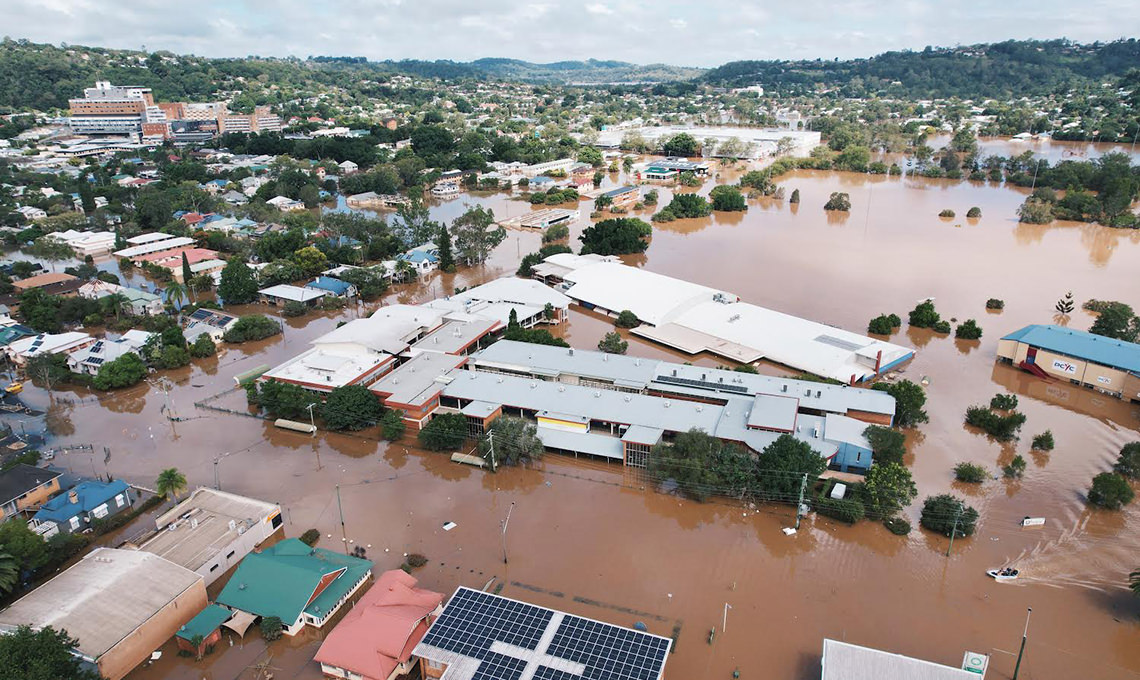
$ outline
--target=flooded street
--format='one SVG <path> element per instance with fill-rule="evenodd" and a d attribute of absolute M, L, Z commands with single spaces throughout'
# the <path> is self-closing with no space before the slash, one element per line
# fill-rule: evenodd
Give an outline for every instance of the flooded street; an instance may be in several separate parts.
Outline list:
<path fill-rule="evenodd" d="M 920 298 L 933 297 L 943 318 L 974 318 L 985 331 L 981 341 L 968 342 L 905 327 L 890 340 L 919 350 L 905 377 L 927 380 L 929 423 L 910 435 L 909 462 L 920 496 L 907 513 L 916 529 L 900 538 L 869 521 L 852 527 L 811 516 L 795 537 L 779 532 L 795 520 L 790 506 L 743 508 L 727 502 L 696 503 L 646 489 L 634 473 L 615 465 L 548 455 L 537 469 L 514 469 L 491 475 L 412 448 L 413 439 L 387 446 L 373 429 L 352 436 L 321 433 L 316 437 L 276 429 L 267 421 L 195 407 L 199 401 L 243 412 L 245 395 L 234 389 L 233 375 L 298 354 L 315 337 L 372 307 L 288 320 L 285 335 L 220 351 L 218 356 L 171 373 L 170 409 L 183 421 L 172 423 L 163 416 L 164 393 L 144 385 L 106 396 L 68 387 L 53 396 L 31 387 L 21 396 L 31 407 L 48 411 L 49 444 L 90 443 L 113 450 L 105 469 L 116 477 L 150 488 L 160 469 L 175 466 L 192 486 L 220 484 L 222 489 L 282 503 L 288 537 L 318 527 L 323 548 L 341 546 L 338 484 L 347 539 L 365 546 L 378 571 L 399 567 L 405 552 L 423 553 L 430 562 L 416 573 L 423 586 L 449 594 L 458 585 L 506 584 L 502 594 L 622 625 L 643 621 L 653 633 L 678 636 L 665 676 L 699 680 L 713 677 L 817 679 L 823 637 L 835 638 L 957 666 L 965 650 L 991 654 L 989 678 L 1011 677 L 1026 607 L 1035 610 L 1021 678 L 1133 678 L 1140 675 L 1140 601 L 1124 588 L 1128 572 L 1140 568 L 1140 503 L 1119 514 L 1086 509 L 1083 495 L 1093 475 L 1109 468 L 1123 443 L 1140 439 L 1140 407 L 1075 386 L 1047 383 L 994 361 L 998 338 L 1029 323 L 1053 323 L 1053 304 L 1070 289 L 1079 303 L 1091 298 L 1119 300 L 1140 308 L 1140 233 L 1078 223 L 1018 224 L 1015 211 L 1027 192 L 988 184 L 799 170 L 780 179 L 788 194 L 799 188 L 801 204 L 753 199 L 748 212 L 656 225 L 650 248 L 627 263 L 739 294 L 743 300 L 860 332 L 880 312 L 905 316 Z M 224 642 L 202 662 L 177 657 L 171 644 L 155 665 L 135 670 L 131 679 L 225 680 L 255 677 L 252 665 L 267 658 L 263 641 L 251 630 L 240 649 Z M 383 302 L 416 302 L 514 272 L 520 256 L 538 249 L 541 235 L 512 230 L 485 267 L 436 276 L 390 292 Z M 982 514 L 975 537 L 956 540 L 947 559 L 947 539 L 916 528 L 922 498 L 949 491 L 965 497 Z M 965 409 L 1002 391 L 1015 392 L 1028 419 L 1019 442 L 999 444 L 963 425 Z M 312 661 L 320 636 L 310 633 L 271 645 L 275 678 L 318 679 L 321 670 Z M 1019 452 L 1030 462 L 1023 479 L 969 487 L 953 482 L 952 466 L 964 460 L 983 464 L 995 474 Z M 436 219 L 454 219 L 468 202 L 491 206 L 499 217 L 530 211 L 529 204 L 482 192 L 433 206 Z M 611 324 L 574 308 L 570 323 L 557 330 L 575 346 L 593 348 Z M 104 470 L 103 458 L 77 452 L 56 459 L 82 473 Z M 629 355 L 678 358 L 682 356 L 631 336 Z M 983 570 L 1010 563 L 1022 570 L 1019 582 L 997 585 Z M 826 213 L 821 207 L 834 190 L 851 194 L 850 214 Z M 1049 428 L 1057 440 L 1055 451 L 1029 454 L 1031 436 Z M 938 218 L 945 207 L 962 216 L 975 205 L 983 211 L 980 220 Z M 499 522 L 513 503 L 505 565 Z M 1047 526 L 1022 530 L 1018 523 L 1026 515 L 1047 517 Z M 1085 330 L 1093 319 L 1078 307 L 1067 324 Z M 1005 300 L 1005 311 L 988 314 L 983 305 L 991 296 Z M 723 361 L 703 356 L 680 359 L 715 366 Z M 575 249 L 585 218 L 571 228 Z M 670 191 L 662 187 L 659 208 L 669 203 Z"/>

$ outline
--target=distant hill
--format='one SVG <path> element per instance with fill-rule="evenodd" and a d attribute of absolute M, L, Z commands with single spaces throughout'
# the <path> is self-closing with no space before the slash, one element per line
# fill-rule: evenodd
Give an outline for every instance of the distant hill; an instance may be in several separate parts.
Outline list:
<path fill-rule="evenodd" d="M 528 82 L 581 83 L 599 84 L 606 83 L 662 82 L 694 78 L 703 73 L 704 69 L 674 66 L 663 64 L 641 65 L 618 61 L 604 61 L 591 59 L 586 61 L 565 61 L 541 64 L 512 59 L 494 58 L 484 58 L 469 63 L 471 67 L 495 78 Z"/>
<path fill-rule="evenodd" d="M 735 61 L 707 71 L 700 78 L 700 82 L 729 87 L 760 85 L 773 92 L 791 92 L 838 88 L 847 96 L 882 94 L 915 98 L 995 98 L 1043 94 L 1074 86 L 1123 76 L 1128 70 L 1140 66 L 1140 41 L 1130 39 L 1084 45 L 1064 40 L 1036 41 L 1014 41 L 947 48 L 927 48 L 921 51 L 891 51 L 868 59 L 825 61 Z"/>

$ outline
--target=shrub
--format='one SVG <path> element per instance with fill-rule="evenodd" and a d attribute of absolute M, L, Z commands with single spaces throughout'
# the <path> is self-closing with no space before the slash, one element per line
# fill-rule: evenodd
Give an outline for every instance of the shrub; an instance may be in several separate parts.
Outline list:
<path fill-rule="evenodd" d="M 945 320 L 940 320 L 933 325 L 932 328 L 933 331 L 940 334 L 949 334 L 951 331 L 951 326 L 949 322 Z"/>
<path fill-rule="evenodd" d="M 843 192 L 832 192 L 824 207 L 825 211 L 850 211 L 851 205 L 848 194 Z"/>
<path fill-rule="evenodd" d="M 696 194 L 675 194 L 669 205 L 664 208 L 662 212 L 667 212 L 677 219 L 706 217 L 711 213 L 712 208 L 706 199 Z"/>
<path fill-rule="evenodd" d="M 1008 441 L 1015 438 L 1018 431 L 1027 418 L 1024 414 L 1012 412 L 1004 416 L 1000 415 L 982 406 L 972 406 L 967 409 L 966 420 L 967 424 L 980 428 L 999 441 Z"/>
<path fill-rule="evenodd" d="M 1088 502 L 1093 505 L 1113 510 L 1118 510 L 1132 502 L 1134 496 L 1134 492 L 1127 479 L 1117 474 L 1109 472 L 1105 472 L 1097 475 L 1093 478 L 1091 487 L 1088 493 Z"/>
<path fill-rule="evenodd" d="M 985 308 L 988 310 L 1004 310 L 1004 301 L 1000 299 L 996 298 L 991 298 L 986 301 Z"/>
<path fill-rule="evenodd" d="M 1055 444 L 1053 435 L 1050 430 L 1046 430 L 1046 431 L 1035 436 L 1032 441 L 1032 449 L 1039 451 L 1050 451 L 1054 449 Z"/>
<path fill-rule="evenodd" d="M 936 310 L 933 302 L 929 300 L 920 303 L 909 313 L 908 320 L 909 325 L 921 328 L 932 328 L 940 321 L 940 317 Z"/>
<path fill-rule="evenodd" d="M 639 325 L 640 322 L 636 315 L 630 310 L 622 310 L 617 317 L 615 321 L 615 326 L 622 328 L 633 328 Z"/>
<path fill-rule="evenodd" d="M 820 514 L 849 524 L 853 524 L 864 518 L 866 513 L 863 503 L 858 500 L 850 498 L 834 499 L 824 496 L 819 496 L 814 505 L 815 511 Z"/>
<path fill-rule="evenodd" d="M 612 354 L 625 354 L 628 348 L 628 342 L 622 339 L 621 335 L 616 332 L 608 332 L 598 344 L 598 348 L 600 351 Z"/>
<path fill-rule="evenodd" d="M 1001 393 L 994 396 L 990 402 L 990 408 L 1000 410 L 1011 410 L 1016 409 L 1019 403 L 1017 395 L 1005 393 Z"/>
<path fill-rule="evenodd" d="M 967 319 L 964 323 L 959 324 L 955 330 L 955 337 L 964 340 L 979 340 L 982 336 L 983 332 L 974 319 Z"/>
<path fill-rule="evenodd" d="M 548 243 L 563 240 L 569 237 L 569 227 L 565 224 L 556 224 L 547 228 L 547 229 L 542 236 L 542 243 Z"/>
<path fill-rule="evenodd" d="M 263 315 L 249 315 L 240 317 L 223 336 L 224 341 L 231 343 L 239 343 L 267 338 L 282 332 L 281 327 L 279 323 Z"/>
<path fill-rule="evenodd" d="M 317 529 L 308 529 L 301 535 L 300 540 L 307 545 L 311 547 L 315 546 L 319 539 L 321 534 Z"/>
<path fill-rule="evenodd" d="M 1025 459 L 1019 454 L 1012 459 L 1011 463 L 1003 468 L 1003 474 L 1008 478 L 1020 478 L 1023 474 L 1027 466 Z"/>
<path fill-rule="evenodd" d="M 468 431 L 466 417 L 458 413 L 443 413 L 435 415 L 419 432 L 418 437 L 419 443 L 425 448 L 432 451 L 454 450 L 460 448 L 466 440 Z"/>
<path fill-rule="evenodd" d="M 659 194 L 656 189 L 652 189 L 647 192 L 643 197 L 642 202 L 647 206 L 656 205 L 658 201 Z"/>
<path fill-rule="evenodd" d="M 967 218 L 980 218 L 982 213 L 979 207 L 975 206 L 969 209 L 966 215 Z"/>
<path fill-rule="evenodd" d="M 217 353 L 217 349 L 216 345 L 212 339 L 208 334 L 202 334 L 197 337 L 194 342 L 189 347 L 189 352 L 192 357 L 197 358 L 202 358 L 212 356 Z"/>
<path fill-rule="evenodd" d="M 973 463 L 965 462 L 960 462 L 954 468 L 954 472 L 956 480 L 966 483 L 977 484 L 984 482 L 989 476 L 984 467 Z"/>
<path fill-rule="evenodd" d="M 148 370 L 141 357 L 133 352 L 129 352 L 109 362 L 102 364 L 92 382 L 94 388 L 103 391 L 116 389 L 135 385 L 146 377 Z"/>
<path fill-rule="evenodd" d="M 906 453 L 905 442 L 905 436 L 902 432 L 888 427 L 876 425 L 870 425 L 862 432 L 872 447 L 872 459 L 876 465 L 891 463 L 903 464 L 903 459 Z"/>
<path fill-rule="evenodd" d="M 974 533 L 978 516 L 977 511 L 949 493 L 926 498 L 922 509 L 920 522 L 923 527 L 946 536 L 966 537 Z"/>
<path fill-rule="evenodd" d="M 955 211 L 949 209 L 945 209 L 939 212 L 939 217 L 944 218 L 954 218 L 956 215 Z"/>
<path fill-rule="evenodd" d="M 406 429 L 406 425 L 403 421 L 404 412 L 399 410 L 386 410 L 380 419 L 383 438 L 389 441 L 397 441 L 402 437 Z"/>
<path fill-rule="evenodd" d="M 712 209 L 718 211 L 746 211 L 748 207 L 745 198 L 736 187 L 728 185 L 718 185 L 711 190 L 710 195 Z"/>
<path fill-rule="evenodd" d="M 789 200 L 789 203 L 796 204 L 800 203 L 800 194 L 799 189 L 794 189 Z"/>
<path fill-rule="evenodd" d="M 428 561 L 424 555 L 417 553 L 412 553 L 407 556 L 405 561 L 411 568 L 419 568 L 425 566 Z"/>
<path fill-rule="evenodd" d="M 907 519 L 900 517 L 892 517 L 883 521 L 884 526 L 894 535 L 903 536 L 908 535 L 910 532 L 912 527 Z"/>
<path fill-rule="evenodd" d="M 298 301 L 287 301 L 283 307 L 282 312 L 283 315 L 290 318 L 302 316 L 306 313 L 308 309 L 306 305 Z"/>
<path fill-rule="evenodd" d="M 276 641 L 282 637 L 284 630 L 284 626 L 282 621 L 279 617 L 273 616 L 269 616 L 262 619 L 259 625 L 263 638 L 267 641 Z"/>
<path fill-rule="evenodd" d="M 890 316 L 884 314 L 880 314 L 869 322 L 868 327 L 868 332 L 873 334 L 890 335 L 893 331 L 895 327 Z"/>
<path fill-rule="evenodd" d="M 1118 474 L 1130 479 L 1140 479 L 1140 442 L 1133 442 L 1123 446 L 1117 460 L 1114 465 L 1114 471 Z"/>

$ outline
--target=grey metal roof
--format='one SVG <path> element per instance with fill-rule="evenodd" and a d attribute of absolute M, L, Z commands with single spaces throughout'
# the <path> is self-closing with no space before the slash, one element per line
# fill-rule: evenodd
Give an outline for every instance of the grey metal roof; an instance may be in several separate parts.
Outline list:
<path fill-rule="evenodd" d="M 821 680 L 956 680 L 977 679 L 978 675 L 964 670 L 931 662 L 829 639 L 825 639 L 823 647 L 822 670 Z"/>
<path fill-rule="evenodd" d="M 387 399 L 401 404 L 420 405 L 435 397 L 443 386 L 441 379 L 451 371 L 465 362 L 466 357 L 430 352 L 422 352 L 370 386 L 370 391 L 391 394 Z"/>
<path fill-rule="evenodd" d="M 663 429 L 657 428 L 652 428 L 639 425 L 633 425 L 626 430 L 625 434 L 621 438 L 623 442 L 628 442 L 640 444 L 655 445 L 659 442 L 664 433 Z"/>
<path fill-rule="evenodd" d="M 620 460 L 624 458 L 622 440 L 608 435 L 591 433 L 577 432 L 546 427 L 537 427 L 536 434 L 546 447 L 566 451 L 571 451 Z"/>
<path fill-rule="evenodd" d="M 0 504 L 5 504 L 34 489 L 60 476 L 62 473 L 21 463 L 7 470 L 0 474 Z"/>
<path fill-rule="evenodd" d="M 785 432 L 792 432 L 795 427 L 798 409 L 798 400 L 790 397 L 764 394 L 759 394 L 754 398 L 748 421 L 748 426 Z"/>

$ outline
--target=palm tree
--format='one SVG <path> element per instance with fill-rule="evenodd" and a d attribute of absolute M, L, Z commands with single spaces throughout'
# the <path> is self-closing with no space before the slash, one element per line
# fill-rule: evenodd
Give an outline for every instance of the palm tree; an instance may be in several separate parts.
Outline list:
<path fill-rule="evenodd" d="M 175 468 L 166 468 L 158 476 L 156 480 L 156 492 L 163 497 L 173 496 L 176 501 L 178 493 L 186 489 L 186 479 L 184 475 Z"/>
<path fill-rule="evenodd" d="M 1140 596 L 1140 569 L 1131 573 L 1129 579 L 1131 589 L 1135 595 Z"/>
<path fill-rule="evenodd" d="M 186 296 L 186 286 L 176 281 L 172 281 L 165 286 L 164 291 L 168 300 L 177 308 L 180 308 L 182 301 L 184 301 Z"/>
<path fill-rule="evenodd" d="M 19 580 L 19 568 L 16 559 L 11 555 L 5 552 L 0 551 L 0 593 L 7 594 L 12 592 Z"/>
<path fill-rule="evenodd" d="M 116 292 L 108 295 L 102 298 L 102 303 L 108 311 L 114 314 L 117 321 L 120 318 L 122 311 L 132 308 L 130 301 L 123 293 Z"/>

